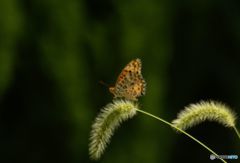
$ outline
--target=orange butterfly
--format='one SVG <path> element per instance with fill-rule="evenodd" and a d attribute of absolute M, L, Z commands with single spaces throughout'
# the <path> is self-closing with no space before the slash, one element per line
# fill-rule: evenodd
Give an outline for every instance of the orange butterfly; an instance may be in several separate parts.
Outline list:
<path fill-rule="evenodd" d="M 130 100 L 137 101 L 137 97 L 139 97 L 145 94 L 146 87 L 146 83 L 141 73 L 141 66 L 142 68 L 141 60 L 137 58 L 137 59 L 132 60 L 131 62 L 126 65 L 119 75 L 114 87 L 109 87 L 109 91 L 114 95 L 114 98 L 124 98 Z"/>

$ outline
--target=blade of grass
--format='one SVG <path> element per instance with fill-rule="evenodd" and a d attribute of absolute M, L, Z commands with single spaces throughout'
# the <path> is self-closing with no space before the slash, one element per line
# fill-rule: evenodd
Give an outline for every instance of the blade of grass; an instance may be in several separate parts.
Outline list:
<path fill-rule="evenodd" d="M 139 109 L 137 109 L 137 111 L 149 116 L 154 118 L 172 127 L 173 128 L 174 128 L 180 132 L 184 134 L 199 144 L 206 149 L 211 153 L 213 154 L 223 162 L 226 163 L 228 163 L 220 157 L 219 156 L 218 154 L 217 154 L 206 145 L 197 139 L 181 129 L 175 126 L 169 122 L 168 122 L 163 119 L 152 114 Z M 236 129 L 235 131 L 238 133 Z"/>

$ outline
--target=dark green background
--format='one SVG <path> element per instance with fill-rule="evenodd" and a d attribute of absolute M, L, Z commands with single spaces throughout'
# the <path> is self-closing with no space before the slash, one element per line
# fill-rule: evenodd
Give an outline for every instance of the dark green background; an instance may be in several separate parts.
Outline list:
<path fill-rule="evenodd" d="M 135 58 L 141 58 L 143 63 L 143 74 L 147 83 L 147 91 L 146 96 L 140 98 L 139 102 L 142 109 L 155 114 L 169 121 L 173 120 L 178 112 L 187 105 L 202 100 L 212 99 L 228 103 L 240 116 L 240 12 L 239 1 L 207 0 L 186 1 L 170 0 L 132 0 L 128 1 L 72 0 L 67 1 L 59 0 L 0 0 L 0 162 L 49 163 L 69 163 L 90 162 L 88 154 L 88 140 L 92 122 L 101 108 L 111 101 L 112 97 L 107 88 L 98 82 L 102 80 L 107 83 L 114 84 L 117 77 L 123 67 L 131 60 Z M 207 162 L 214 162 L 209 160 L 209 152 L 185 136 L 174 132 L 171 128 L 155 120 L 143 115 L 139 114 L 132 119 L 122 124 L 114 135 L 110 144 L 99 162 L 110 163 L 140 163 Z M 233 130 L 225 128 L 218 124 L 207 122 L 187 131 L 207 144 L 219 154 L 240 154 L 239 141 Z"/>

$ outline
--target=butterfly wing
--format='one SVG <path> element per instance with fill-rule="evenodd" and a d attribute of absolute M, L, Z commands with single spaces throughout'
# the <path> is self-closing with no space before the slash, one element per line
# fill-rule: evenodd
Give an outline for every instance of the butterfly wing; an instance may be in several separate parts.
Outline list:
<path fill-rule="evenodd" d="M 141 60 L 137 58 L 138 59 L 135 59 L 128 63 L 121 72 L 118 77 L 116 82 L 116 86 L 119 82 L 120 83 L 124 80 L 125 80 L 126 77 L 128 77 L 129 73 L 136 74 L 141 74 L 141 69 L 142 67 Z"/>
<path fill-rule="evenodd" d="M 122 91 L 122 93 L 123 97 L 128 98 L 126 99 L 137 100 L 136 98 L 145 94 L 146 88 L 146 83 L 141 74 L 135 74 L 132 76 L 136 76 L 130 79 L 132 80 L 126 81 L 128 85 L 128 87 Z"/>
<path fill-rule="evenodd" d="M 115 97 L 123 97 L 127 99 L 133 100 L 137 100 L 136 97 L 138 97 L 144 94 L 145 94 L 145 86 L 146 84 L 141 74 L 141 63 L 140 59 L 136 59 L 134 60 L 133 60 L 123 69 L 118 78 L 114 88 L 114 92 L 113 93 Z"/>

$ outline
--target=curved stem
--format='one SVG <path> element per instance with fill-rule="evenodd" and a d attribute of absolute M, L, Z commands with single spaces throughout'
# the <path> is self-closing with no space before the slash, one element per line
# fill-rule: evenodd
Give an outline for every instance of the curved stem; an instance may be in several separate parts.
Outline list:
<path fill-rule="evenodd" d="M 217 154 L 207 146 L 200 141 L 189 134 L 181 129 L 168 122 L 161 118 L 149 113 L 139 109 L 136 110 L 144 114 L 154 118 L 174 128 L 180 132 L 184 134 L 196 142 L 202 146 L 206 149 L 213 154 L 223 162 L 226 163 L 228 163 L 220 157 L 219 156 L 218 154 Z"/>
<path fill-rule="evenodd" d="M 239 139 L 240 139 L 240 134 L 236 127 L 234 125 L 233 129 L 234 127 L 234 130 L 236 133 Z"/>

